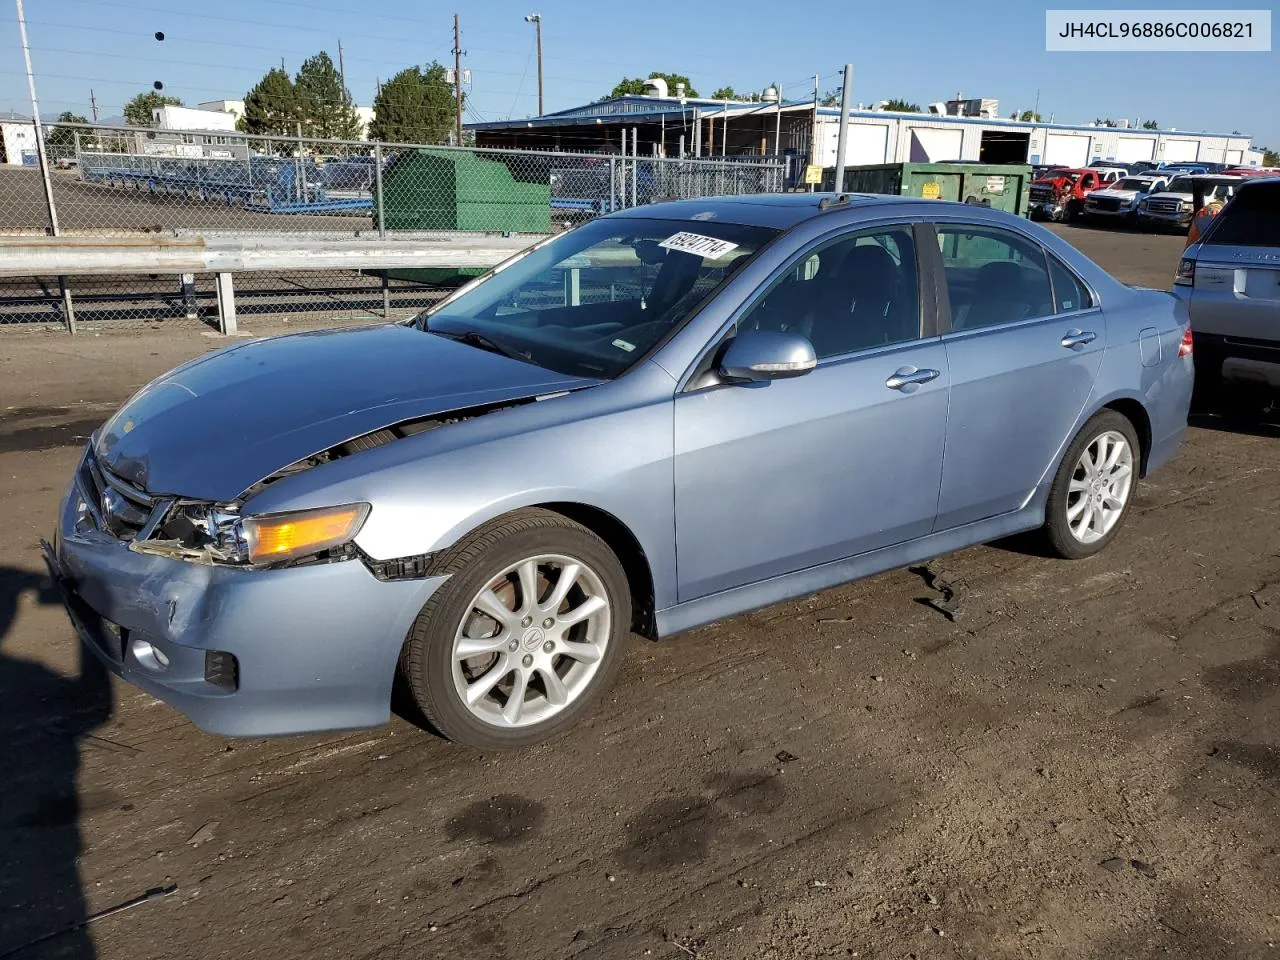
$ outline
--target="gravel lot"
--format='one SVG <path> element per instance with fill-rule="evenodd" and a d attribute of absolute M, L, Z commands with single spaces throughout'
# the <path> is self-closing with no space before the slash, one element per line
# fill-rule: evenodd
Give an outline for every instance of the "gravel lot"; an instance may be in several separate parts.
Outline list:
<path fill-rule="evenodd" d="M 978 548 L 714 625 L 662 644 L 636 640 L 614 695 L 563 741 L 515 754 L 480 755 L 440 742 L 403 719 L 372 732 L 267 741 L 228 741 L 205 735 L 169 708 L 80 664 L 77 642 L 43 580 L 36 539 L 52 530 L 55 504 L 85 437 L 135 388 L 183 359 L 219 345 L 196 327 L 113 336 L 0 331 L 0 864 L 0 958 L 128 958 L 786 958 L 1243 958 L 1276 956 L 1280 915 L 1280 425 L 1247 427 L 1199 417 L 1179 458 L 1143 485 L 1122 537 L 1099 557 L 1073 564 L 1039 557 L 1029 539 Z M 1181 240 L 1064 228 L 1063 233 L 1127 282 L 1167 286 Z M 170 884 L 175 892 L 23 949 L 28 942 Z M 933 574 L 956 584 L 963 603 L 953 622 L 929 605 Z"/>

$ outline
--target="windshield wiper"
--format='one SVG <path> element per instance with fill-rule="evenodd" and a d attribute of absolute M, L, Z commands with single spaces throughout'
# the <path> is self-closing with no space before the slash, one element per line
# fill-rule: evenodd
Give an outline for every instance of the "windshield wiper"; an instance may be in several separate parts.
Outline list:
<path fill-rule="evenodd" d="M 531 355 L 527 352 L 521 351 L 478 331 L 472 330 L 461 332 L 446 331 L 427 328 L 428 332 L 517 360 L 524 362 L 531 362 Z"/>

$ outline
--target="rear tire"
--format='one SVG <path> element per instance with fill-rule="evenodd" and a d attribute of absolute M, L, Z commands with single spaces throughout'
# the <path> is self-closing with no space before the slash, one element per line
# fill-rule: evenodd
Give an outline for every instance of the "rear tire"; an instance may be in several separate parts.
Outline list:
<path fill-rule="evenodd" d="M 1085 424 L 1069 447 L 1055 476 L 1046 505 L 1045 535 L 1053 552 L 1063 559 L 1081 559 L 1098 553 L 1111 542 L 1127 517 L 1136 487 L 1141 464 L 1141 450 L 1136 430 L 1128 418 L 1113 410 L 1101 410 Z"/>
<path fill-rule="evenodd" d="M 625 571 L 610 547 L 590 530 L 546 509 L 523 509 L 482 526 L 440 557 L 430 573 L 451 575 L 419 613 L 401 654 L 400 669 L 420 710 L 435 729 L 449 740 L 483 749 L 520 747 L 548 740 L 564 732 L 609 689 L 621 667 L 631 624 L 631 600 Z"/>

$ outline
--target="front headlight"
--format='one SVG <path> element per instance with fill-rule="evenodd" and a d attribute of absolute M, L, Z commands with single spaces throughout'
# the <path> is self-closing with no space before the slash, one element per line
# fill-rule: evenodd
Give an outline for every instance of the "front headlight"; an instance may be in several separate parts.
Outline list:
<path fill-rule="evenodd" d="M 310 555 L 345 545 L 358 534 L 370 511 L 370 505 L 365 502 L 339 506 L 264 515 L 242 517 L 241 524 L 250 564 L 274 563 Z"/>

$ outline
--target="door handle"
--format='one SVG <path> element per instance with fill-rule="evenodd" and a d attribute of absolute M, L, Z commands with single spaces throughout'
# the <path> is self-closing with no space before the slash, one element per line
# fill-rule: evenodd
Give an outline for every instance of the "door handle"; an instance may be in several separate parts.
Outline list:
<path fill-rule="evenodd" d="M 1073 348 L 1086 345 L 1092 342 L 1096 339 L 1096 333 L 1088 331 L 1082 331 L 1078 329 L 1072 329 L 1067 332 L 1060 341 L 1061 346 L 1065 348 Z"/>
<path fill-rule="evenodd" d="M 933 369 L 919 369 L 912 367 L 902 367 L 884 382 L 887 388 L 901 390 L 910 386 L 926 383 L 938 377 L 941 372 Z"/>

